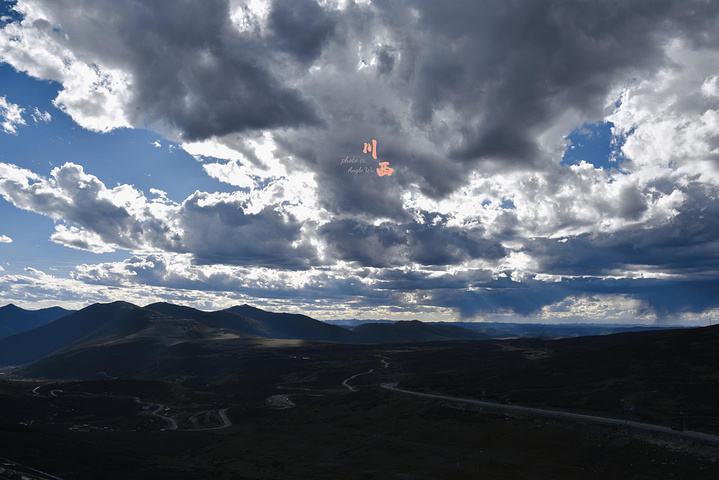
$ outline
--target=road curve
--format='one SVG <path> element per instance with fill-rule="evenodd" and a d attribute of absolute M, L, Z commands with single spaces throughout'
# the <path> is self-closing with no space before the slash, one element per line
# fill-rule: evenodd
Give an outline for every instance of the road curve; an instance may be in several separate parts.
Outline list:
<path fill-rule="evenodd" d="M 177 430 L 178 425 L 175 419 L 170 417 L 159 414 L 166 406 L 162 404 L 154 404 L 158 405 L 156 409 L 150 413 L 152 415 L 158 417 L 164 420 L 170 424 L 170 430 Z"/>
<path fill-rule="evenodd" d="M 35 477 L 41 480 L 62 480 L 61 478 L 31 467 L 16 462 L 5 458 L 0 458 L 0 463 L 1 463 L 9 467 L 17 466 L 33 472 L 33 476 L 35 473 L 42 475 L 42 479 L 39 477 Z M 26 472 L 20 472 L 23 473 L 28 473 Z"/>
<path fill-rule="evenodd" d="M 157 405 L 157 408 L 153 411 L 148 413 L 154 416 L 158 417 L 164 420 L 170 424 L 170 430 L 177 430 L 178 426 L 177 422 L 174 418 L 168 417 L 158 413 L 166 407 L 162 404 L 143 402 L 140 398 L 136 396 L 132 397 L 121 396 L 119 397 L 133 398 L 136 403 L 143 405 Z"/>
<path fill-rule="evenodd" d="M 346 379 L 342 382 L 342 386 L 343 385 L 351 391 L 354 392 L 358 390 L 356 388 L 349 385 L 348 382 L 353 379 L 361 375 L 364 375 L 372 373 L 375 369 L 371 369 L 366 372 L 359 373 L 352 376 Z"/>
<path fill-rule="evenodd" d="M 215 427 L 193 428 L 187 429 L 182 430 L 184 431 L 189 431 L 193 432 L 198 431 L 203 431 L 218 430 L 230 427 L 233 424 L 227 414 L 228 408 L 225 408 L 217 410 L 220 417 L 223 422 L 223 425 Z M 203 411 L 199 413 L 204 413 Z"/>
<path fill-rule="evenodd" d="M 381 387 L 391 391 L 416 396 L 462 403 L 504 410 L 576 420 L 622 426 L 629 426 L 640 429 L 663 433 L 715 443 L 719 443 L 719 436 L 700 432 L 686 430 L 682 431 L 673 430 L 669 427 L 632 421 L 626 421 L 619 419 L 566 412 L 490 402 L 417 392 L 398 388 L 396 383 L 382 383 Z"/>

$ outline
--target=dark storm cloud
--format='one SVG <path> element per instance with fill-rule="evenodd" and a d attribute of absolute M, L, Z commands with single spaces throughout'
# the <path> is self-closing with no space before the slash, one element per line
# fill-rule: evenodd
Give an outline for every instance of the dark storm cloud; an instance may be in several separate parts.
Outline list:
<path fill-rule="evenodd" d="M 554 239 L 526 240 L 525 251 L 541 259 L 540 271 L 557 275 L 590 275 L 599 276 L 614 275 L 627 271 L 645 271 L 649 273 L 663 272 L 690 281 L 703 280 L 705 276 L 716 276 L 719 270 L 719 200 L 711 191 L 699 184 L 691 183 L 684 189 L 685 199 L 680 212 L 670 221 L 662 225 L 650 228 L 643 226 L 626 228 L 618 232 L 585 234 L 572 237 L 561 243 Z"/>
<path fill-rule="evenodd" d="M 432 275 L 425 272 L 404 272 L 398 269 L 386 269 L 375 277 L 379 281 L 377 289 L 399 292 L 419 292 L 426 297 L 420 304 L 455 309 L 463 319 L 470 318 L 489 312 L 509 312 L 521 315 L 536 314 L 544 307 L 578 293 L 587 294 L 583 291 L 573 290 L 570 282 L 547 283 L 535 281 L 516 282 L 505 276 L 497 277 L 485 270 L 469 270 L 451 274 Z"/>
<path fill-rule="evenodd" d="M 269 23 L 279 48 L 291 54 L 304 63 L 310 62 L 316 59 L 333 33 L 336 25 L 330 15 L 315 0 L 274 0 L 269 17 Z"/>
<path fill-rule="evenodd" d="M 279 140 L 284 152 L 316 172 L 320 190 L 320 204 L 332 213 L 365 215 L 405 222 L 401 195 L 413 184 L 429 197 L 442 199 L 466 184 L 472 171 L 488 174 L 520 169 L 545 169 L 558 159 L 548 158 L 539 137 L 570 112 L 590 121 L 604 116 L 608 92 L 636 76 L 652 73 L 668 63 L 664 48 L 667 38 L 701 39 L 698 31 L 717 19 L 719 9 L 702 2 L 560 2 L 543 0 L 513 2 L 374 2 L 371 8 L 355 5 L 333 15 L 334 32 L 315 64 L 323 67 L 322 74 L 302 82 L 300 90 L 314 101 L 323 126 L 282 133 Z M 338 166 L 339 159 L 349 154 L 359 156 L 363 140 L 378 139 L 381 159 L 389 161 L 397 173 L 391 178 L 357 178 Z M 647 208 L 639 193 L 627 187 L 620 216 L 637 220 Z M 355 56 L 356 45 L 367 45 L 360 56 Z M 361 61 L 372 74 L 357 70 Z"/>
<path fill-rule="evenodd" d="M 227 1 L 203 2 L 55 2 L 45 5 L 75 51 L 109 66 L 123 68 L 133 75 L 133 95 L 125 113 L 135 124 L 178 133 L 186 140 L 272 128 L 300 128 L 284 137 L 288 151 L 322 175 L 323 202 L 341 212 L 362 200 L 371 204 L 377 192 L 334 168 L 347 143 L 380 137 L 386 157 L 404 168 L 402 184 L 419 183 L 425 195 L 444 197 L 465 182 L 472 169 L 539 167 L 546 164 L 537 137 L 566 112 L 579 112 L 589 120 L 601 117 L 609 90 L 643 71 L 652 71 L 666 62 L 663 45 L 668 35 L 707 42 L 706 28 L 717 19 L 717 7 L 706 2 L 639 1 L 627 2 L 559 2 L 547 0 L 506 2 L 376 2 L 371 6 L 351 4 L 343 11 L 336 11 L 310 0 L 272 2 L 264 30 L 255 17 L 253 27 L 241 32 L 230 21 Z M 356 69 L 359 62 L 374 63 L 375 78 L 370 82 Z M 291 61 L 323 67 L 321 76 L 309 77 L 306 68 L 299 68 Z M 366 59 L 357 57 L 357 45 L 367 45 Z M 303 148 L 308 138 L 322 147 Z M 385 199 L 396 211 L 397 199 Z M 445 121 L 443 111 L 453 118 Z"/>
<path fill-rule="evenodd" d="M 97 178 L 84 172 L 81 166 L 68 164 L 53 170 L 51 179 L 32 177 L 35 182 L 30 184 L 26 175 L 34 175 L 15 166 L 0 163 L 0 195 L 20 208 L 63 220 L 70 225 L 58 224 L 52 240 L 69 246 L 92 249 L 89 240 L 97 241 L 96 235 L 106 248 L 121 248 L 129 250 L 156 250 L 192 255 L 197 264 L 212 264 L 270 266 L 287 269 L 304 269 L 320 263 L 315 248 L 300 236 L 302 224 L 290 214 L 278 211 L 270 205 L 255 213 L 247 213 L 243 198 L 225 194 L 215 194 L 196 192 L 179 205 L 175 205 L 151 203 L 141 193 L 125 185 L 111 191 Z"/>
<path fill-rule="evenodd" d="M 328 246 L 334 250 L 339 258 L 346 261 L 356 261 L 365 266 L 380 267 L 406 264 L 406 250 L 407 240 L 394 226 L 390 225 L 375 226 L 349 220 L 344 221 L 335 221 L 321 227 L 320 234 L 326 239 Z"/>
<path fill-rule="evenodd" d="M 377 56 L 378 61 L 377 72 L 380 75 L 387 75 L 391 73 L 394 66 L 395 60 L 393 53 L 393 49 L 384 46 L 378 49 Z"/>
<path fill-rule="evenodd" d="M 64 1 L 43 4 L 70 48 L 86 60 L 132 73 L 132 97 L 124 112 L 138 126 L 148 126 L 194 139 L 261 129 L 308 127 L 298 135 L 336 138 L 337 131 L 327 123 L 339 122 L 346 132 L 396 138 L 397 142 L 414 143 L 417 132 L 406 129 L 411 122 L 437 149 L 434 153 L 460 163 L 461 174 L 445 160 L 446 178 L 438 173 L 433 155 L 406 158 L 398 148 L 386 151 L 408 166 L 436 195 L 445 195 L 464 181 L 477 162 L 490 161 L 503 168 L 544 165 L 537 137 L 566 112 L 574 111 L 591 120 L 602 116 L 607 92 L 641 72 L 654 70 L 665 63 L 664 40 L 678 36 L 703 45 L 715 40 L 706 32 L 716 21 L 719 8 L 711 2 L 658 0 L 557 2 L 552 0 L 423 2 L 374 2 L 371 6 L 352 4 L 340 12 L 311 0 L 271 2 L 266 28 L 257 18 L 248 17 L 252 27 L 240 32 L 230 20 L 230 6 L 226 0 L 166 2 Z M 357 71 L 358 62 L 374 62 L 375 81 L 367 83 Z M 313 63 L 324 68 L 321 79 L 310 79 L 305 68 L 298 69 L 287 56 L 306 66 Z M 384 104 L 383 97 L 408 102 L 411 119 L 395 105 Z M 354 58 L 359 44 L 367 46 L 367 58 Z M 446 125 L 439 112 L 450 109 L 454 120 Z M 317 152 L 307 152 L 306 162 L 316 162 Z M 342 151 L 335 147 L 332 158 Z"/>
<path fill-rule="evenodd" d="M 615 279 L 584 278 L 580 279 L 569 279 L 555 283 L 545 283 L 532 281 L 523 283 L 507 281 L 506 285 L 494 284 L 472 291 L 457 289 L 441 290 L 431 304 L 456 309 L 463 318 L 471 318 L 479 314 L 490 312 L 511 312 L 525 316 L 537 314 L 545 307 L 565 299 L 599 294 L 610 295 L 627 295 L 640 301 L 642 306 L 636 313 L 637 317 L 647 314 L 654 315 L 660 323 L 673 315 L 684 313 L 699 313 L 711 308 L 719 308 L 719 299 L 716 294 L 719 288 L 719 280 L 691 281 L 673 281 L 649 279 Z M 596 318 L 595 321 L 602 322 L 604 318 Z"/>
<path fill-rule="evenodd" d="M 213 199 L 210 195 L 197 192 L 183 202 L 180 214 L 180 226 L 183 231 L 183 244 L 187 252 L 191 252 L 197 264 L 216 264 L 270 266 L 289 269 L 302 269 L 318 263 L 315 248 L 305 243 L 293 246 L 293 242 L 300 240 L 300 230 L 302 225 L 290 216 L 281 214 L 272 207 L 266 207 L 257 214 L 245 214 L 242 202 L 224 199 Z"/>
<path fill-rule="evenodd" d="M 280 127 L 292 127 L 317 123 L 317 115 L 309 101 L 270 72 L 269 63 L 271 59 L 264 43 L 248 35 L 241 35 L 230 22 L 229 3 L 225 0 L 158 2 L 129 1 L 55 2 L 46 5 L 63 33 L 67 33 L 75 51 L 84 53 L 90 61 L 97 59 L 107 66 L 123 68 L 133 75 L 133 96 L 125 111 L 135 123 L 170 132 L 177 131 L 187 140 L 203 139 L 232 132 Z M 311 42 L 296 47 L 295 55 L 314 55 L 319 47 Z"/>
<path fill-rule="evenodd" d="M 46 2 L 60 42 L 85 63 L 126 71 L 133 80 L 129 98 L 119 107 L 133 126 L 153 128 L 181 141 L 214 137 L 246 154 L 248 163 L 263 163 L 244 142 L 269 129 L 277 148 L 274 154 L 289 173 L 311 171 L 317 184 L 317 205 L 330 218 L 324 225 L 305 225 L 273 204 L 251 215 L 239 199 L 198 192 L 185 201 L 174 221 L 152 226 L 133 219 L 126 210 L 99 197 L 96 189 L 72 189 L 71 207 L 64 207 L 60 195 L 50 199 L 61 206 L 43 205 L 43 192 L 33 192 L 33 210 L 69 220 L 120 247 L 150 246 L 169 252 L 192 255 L 195 265 L 222 264 L 300 269 L 326 266 L 337 260 L 353 263 L 354 274 L 306 287 L 301 295 L 341 299 L 347 293 L 361 295 L 368 304 L 385 304 L 405 293 L 427 292 L 420 304 L 456 308 L 464 318 L 493 310 L 528 315 L 571 296 L 599 293 L 633 296 L 658 315 L 711 308 L 719 269 L 719 209 L 715 186 L 700 186 L 689 176 L 659 179 L 647 186 L 626 174 L 571 170 L 549 152 L 578 124 L 603 119 L 608 95 L 634 78 L 646 80 L 670 65 L 666 45 L 677 37 L 694 46 L 716 48 L 719 3 L 699 0 L 569 1 L 544 0 L 490 1 L 377 1 L 368 6 L 352 2 L 342 11 L 309 0 L 272 2 L 265 20 L 243 7 L 247 27 L 241 31 L 232 22 L 227 1 L 191 2 Z M 407 205 L 417 191 L 435 201 L 444 200 L 472 181 L 473 174 L 496 181 L 490 196 L 515 208 L 494 209 L 495 216 L 462 212 L 471 227 L 447 227 L 447 218 Z M 395 173 L 390 177 L 351 174 L 342 157 L 363 157 L 372 170 L 379 161 L 389 161 Z M 504 173 L 531 172 L 542 178 L 522 183 L 524 206 L 500 190 L 516 188 Z M 679 183 L 683 197 L 665 208 L 666 220 L 654 220 L 655 198 L 669 196 Z M 129 275 L 142 272 L 158 284 L 165 282 L 170 270 L 152 270 L 139 260 L 128 264 Z M 322 259 L 301 232 L 306 226 L 324 242 L 328 259 Z M 526 266 L 502 267 L 502 259 L 520 253 L 530 256 Z M 378 139 L 377 160 L 362 152 L 363 143 Z M 90 246 L 86 236 L 67 234 L 66 244 Z M 559 282 L 542 282 L 532 278 L 538 273 L 565 277 Z M 223 276 L 210 288 L 240 288 Z M 203 282 L 178 276 L 176 285 L 198 286 Z M 419 264 L 433 273 L 402 270 L 408 264 Z M 483 269 L 463 268 L 472 260 L 482 260 Z M 568 233 L 561 243 L 554 238 L 560 230 Z M 272 295 L 293 297 L 287 288 Z M 378 281 L 372 288 L 359 279 Z M 644 273 L 658 278 L 630 278 Z M 566 187 L 572 194 L 554 195 Z"/>
<path fill-rule="evenodd" d="M 320 236 L 325 239 L 329 247 L 340 260 L 357 262 L 361 265 L 375 267 L 386 267 L 406 265 L 410 263 L 433 266 L 443 266 L 456 264 L 466 260 L 482 258 L 495 260 L 503 257 L 506 253 L 504 248 L 499 243 L 482 238 L 482 229 L 461 229 L 440 224 L 434 225 L 424 225 L 416 223 L 394 224 L 386 223 L 376 226 L 353 220 L 337 220 L 322 226 L 319 231 Z"/>
<path fill-rule="evenodd" d="M 643 306 L 641 313 L 648 313 L 657 315 L 658 322 L 664 320 L 669 316 L 681 313 L 699 313 L 709 309 L 719 307 L 719 298 L 716 294 L 719 289 L 719 279 L 697 280 L 690 280 L 626 279 L 579 279 L 567 282 L 572 293 L 589 293 L 622 294 L 630 295 L 640 300 Z"/>
<path fill-rule="evenodd" d="M 298 134 L 289 134 L 278 133 L 275 138 L 279 153 L 287 158 L 291 157 L 300 161 L 315 173 L 315 177 L 320 187 L 319 205 L 331 212 L 363 216 L 367 218 L 381 217 L 401 221 L 408 219 L 408 214 L 404 211 L 401 196 L 402 189 L 398 184 L 408 179 L 401 179 L 399 172 L 389 177 L 378 177 L 374 169 L 378 167 L 378 161 L 394 159 L 385 154 L 385 142 L 378 142 L 379 160 L 375 161 L 371 156 L 362 154 L 364 141 L 370 141 L 378 133 L 372 122 L 362 122 L 363 112 L 355 110 L 349 101 L 345 111 L 339 112 L 337 118 L 327 119 L 328 129 Z M 370 168 L 370 174 L 354 174 L 348 172 L 349 167 L 358 165 L 341 163 L 345 157 L 363 159 L 369 162 L 361 165 Z"/>
<path fill-rule="evenodd" d="M 513 282 L 512 284 L 474 291 L 452 290 L 444 292 L 436 298 L 435 304 L 457 310 L 462 318 L 471 318 L 479 314 L 489 312 L 511 312 L 521 315 L 529 315 L 538 313 L 542 308 L 569 296 L 570 292 L 556 285 L 531 285 Z"/>
<path fill-rule="evenodd" d="M 702 40 L 709 25 L 715 24 L 719 10 L 716 5 L 708 2 L 644 1 L 618 2 L 587 1 L 563 2 L 542 0 L 538 1 L 503 2 L 487 1 L 443 2 L 425 1 L 406 4 L 417 9 L 421 15 L 415 30 L 432 39 L 432 48 L 425 47 L 417 61 L 417 78 L 414 83 L 413 110 L 417 121 L 428 122 L 435 110 L 449 103 L 468 120 L 461 146 L 453 150 L 456 157 L 463 160 L 499 159 L 505 168 L 514 163 L 526 165 L 538 161 L 536 134 L 566 111 L 574 109 L 591 118 L 601 115 L 606 95 L 615 84 L 646 68 L 654 68 L 666 61 L 662 48 L 664 39 L 669 35 Z M 386 14 L 398 10 L 396 2 L 385 2 Z"/>
<path fill-rule="evenodd" d="M 622 190 L 620 196 L 620 215 L 622 218 L 636 220 L 640 218 L 643 213 L 647 210 L 647 201 L 646 199 L 635 185 L 627 185 Z"/>
<path fill-rule="evenodd" d="M 427 265 L 451 265 L 460 263 L 465 260 L 484 258 L 494 260 L 504 257 L 507 253 L 500 243 L 482 238 L 482 229 L 473 230 L 468 228 L 462 229 L 455 227 L 448 227 L 440 224 L 435 226 L 414 226 L 410 243 L 411 253 L 409 257 L 412 262 Z"/>

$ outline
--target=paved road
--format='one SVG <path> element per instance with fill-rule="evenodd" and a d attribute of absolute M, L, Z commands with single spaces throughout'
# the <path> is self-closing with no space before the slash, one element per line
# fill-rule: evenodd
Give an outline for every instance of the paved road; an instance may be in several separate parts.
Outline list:
<path fill-rule="evenodd" d="M 217 430 L 227 428 L 233 425 L 230 419 L 227 414 L 228 408 L 224 408 L 219 410 L 218 411 L 220 417 L 223 422 L 223 425 L 215 427 L 197 428 L 187 429 L 184 431 L 200 431 Z M 203 411 L 199 413 L 204 413 Z"/>
<path fill-rule="evenodd" d="M 169 417 L 159 414 L 166 406 L 162 404 L 155 404 L 144 402 L 138 397 L 136 396 L 134 397 L 135 402 L 140 404 L 147 405 L 157 405 L 157 408 L 153 411 L 149 413 L 152 415 L 161 418 L 170 424 L 170 430 L 175 430 L 178 428 L 178 424 L 174 418 Z M 123 395 L 118 397 L 124 397 Z"/>
<path fill-rule="evenodd" d="M 53 397 L 58 397 L 60 393 L 65 396 L 82 395 L 97 397 L 122 398 L 133 398 L 136 403 L 143 405 L 156 406 L 156 408 L 148 413 L 164 420 L 169 426 L 168 430 L 178 430 L 178 422 L 173 418 L 159 413 L 167 407 L 163 404 L 143 402 L 138 396 L 131 397 L 123 395 L 95 394 L 84 392 L 65 392 L 60 389 L 53 389 L 48 393 Z M 218 410 L 218 413 L 224 424 L 217 427 L 189 429 L 189 431 L 204 430 L 214 430 L 226 428 L 233 425 L 227 414 L 227 408 Z M 37 396 L 41 395 L 38 389 L 48 384 L 44 384 L 36 387 L 32 390 L 33 394 Z"/>
<path fill-rule="evenodd" d="M 283 408 L 292 408 L 296 406 L 294 402 L 289 399 L 288 395 L 273 395 L 266 400 L 272 406 Z"/>
<path fill-rule="evenodd" d="M 9 460 L 5 458 L 0 458 L 0 465 L 5 467 L 9 470 L 16 471 L 20 471 L 20 473 L 27 473 L 40 480 L 63 480 L 58 477 L 31 467 Z M 26 477 L 17 477 L 20 478 L 28 478 Z M 21 470 L 25 470 L 24 472 Z"/>
<path fill-rule="evenodd" d="M 357 389 L 349 385 L 348 382 L 353 379 L 361 375 L 365 375 L 373 372 L 374 370 L 375 369 L 371 369 L 366 372 L 359 373 L 352 376 L 346 379 L 342 382 L 343 385 L 351 391 L 355 392 Z"/>
<path fill-rule="evenodd" d="M 138 396 L 131 397 L 123 395 L 95 394 L 84 392 L 65 392 L 60 389 L 54 389 L 49 392 L 50 396 L 57 397 L 59 393 L 66 396 L 81 395 L 85 395 L 95 397 L 126 398 L 133 398 L 136 403 L 143 405 L 156 406 L 156 408 L 148 413 L 164 420 L 169 424 L 169 430 L 178 430 L 178 423 L 174 418 L 160 414 L 166 406 L 163 404 L 143 402 Z M 188 431 L 209 430 L 216 430 L 226 428 L 233 425 L 227 414 L 228 408 L 218 409 L 218 413 L 224 425 L 216 427 L 187 429 Z M 37 396 L 41 395 L 38 389 L 48 384 L 44 384 L 36 387 L 31 392 Z"/>
<path fill-rule="evenodd" d="M 161 404 L 157 404 L 157 408 L 151 412 L 151 415 L 158 417 L 164 420 L 170 424 L 170 430 L 175 430 L 178 428 L 178 424 L 174 418 L 166 416 L 159 414 L 159 412 L 165 409 L 165 405 Z"/>
<path fill-rule="evenodd" d="M 685 430 L 681 431 L 674 430 L 668 427 L 657 425 L 611 418 L 566 412 L 511 405 L 439 395 L 416 392 L 399 388 L 397 387 L 397 383 L 384 383 L 380 387 L 396 392 L 410 395 L 475 405 L 488 407 L 500 410 L 505 410 L 538 415 L 564 418 L 573 420 L 622 426 L 627 425 L 635 428 L 706 441 L 719 444 L 719 436 L 705 433 Z"/>

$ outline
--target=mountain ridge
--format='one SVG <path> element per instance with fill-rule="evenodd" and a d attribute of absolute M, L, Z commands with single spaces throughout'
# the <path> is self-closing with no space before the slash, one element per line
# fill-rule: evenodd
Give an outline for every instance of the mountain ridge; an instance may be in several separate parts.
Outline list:
<path fill-rule="evenodd" d="M 325 323 L 302 314 L 276 313 L 245 305 L 209 312 L 163 302 L 155 303 L 142 307 L 123 301 L 94 304 L 43 326 L 0 340 L 0 366 L 21 366 L 38 362 L 48 367 L 55 363 L 82 361 L 85 365 L 93 363 L 93 358 L 117 366 L 115 358 L 129 355 L 147 357 L 141 367 L 145 369 L 155 355 L 175 355 L 185 351 L 198 351 L 204 342 L 211 342 L 215 345 L 232 345 L 235 349 L 246 341 L 262 342 L 272 340 L 358 344 L 365 343 L 402 343 L 484 338 L 475 332 L 453 326 L 431 326 L 418 321 L 361 328 L 356 331 Z M 140 344 L 152 347 L 149 353 L 135 347 Z M 195 346 L 168 348 L 195 342 Z"/>
<path fill-rule="evenodd" d="M 0 339 L 21 333 L 50 323 L 66 315 L 75 312 L 57 306 L 35 310 L 29 310 L 19 307 L 12 303 L 7 304 L 7 305 L 0 307 Z"/>

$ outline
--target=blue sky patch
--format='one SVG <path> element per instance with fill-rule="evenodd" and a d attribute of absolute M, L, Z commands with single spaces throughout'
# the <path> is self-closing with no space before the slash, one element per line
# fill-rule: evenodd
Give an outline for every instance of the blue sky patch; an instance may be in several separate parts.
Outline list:
<path fill-rule="evenodd" d="M 207 175 L 199 162 L 173 142 L 152 131 L 139 129 L 119 129 L 106 133 L 93 132 L 82 128 L 51 102 L 61 87 L 55 82 L 37 80 L 4 64 L 0 66 L 0 96 L 24 109 L 22 116 L 26 123 L 17 127 L 18 133 L 14 135 L 0 131 L 0 162 L 20 166 L 46 178 L 50 177 L 53 169 L 69 162 L 81 165 L 86 173 L 95 176 L 109 188 L 122 184 L 132 185 L 151 199 L 150 188 L 165 190 L 169 199 L 179 203 L 196 191 L 232 192 L 236 189 Z M 21 273 L 26 266 L 68 273 L 76 264 L 123 260 L 127 256 L 126 252 L 98 254 L 72 249 L 56 244 L 49 240 L 54 230 L 54 222 L 51 218 L 16 208 L 0 196 L 1 235 L 6 235 L 14 240 L 0 249 L 0 264 L 7 273 Z M 34 121 L 32 117 L 35 108 L 52 116 L 50 121 Z"/>
<path fill-rule="evenodd" d="M 579 128 L 575 129 L 567 138 L 571 143 L 565 152 L 560 165 L 574 165 L 578 164 L 583 160 L 597 167 L 607 170 L 614 168 L 619 168 L 622 161 L 620 150 L 621 145 L 612 142 L 612 135 L 611 130 L 614 125 L 612 122 L 601 122 L 592 124 L 584 124 Z"/>

